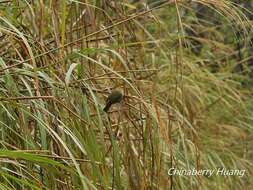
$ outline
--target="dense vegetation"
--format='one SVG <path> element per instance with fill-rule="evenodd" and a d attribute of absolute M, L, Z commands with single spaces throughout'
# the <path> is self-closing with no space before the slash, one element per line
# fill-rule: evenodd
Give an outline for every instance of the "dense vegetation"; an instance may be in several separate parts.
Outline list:
<path fill-rule="evenodd" d="M 0 190 L 19 189 L 58 189 L 62 190 L 79 189 L 208 189 L 226 190 L 253 189 L 253 170 L 252 91 L 253 63 L 252 30 L 252 1 L 198 0 L 146 0 L 48 0 L 44 1 L 22 0 L 0 1 L 0 163 Z M 203 175 L 181 176 L 167 174 L 170 168 L 192 170 L 226 168 L 246 171 L 244 177 L 213 175 L 209 177 Z M 114 105 L 107 114 L 103 110 L 107 95 L 114 89 L 121 90 L 125 96 L 120 106 Z"/>

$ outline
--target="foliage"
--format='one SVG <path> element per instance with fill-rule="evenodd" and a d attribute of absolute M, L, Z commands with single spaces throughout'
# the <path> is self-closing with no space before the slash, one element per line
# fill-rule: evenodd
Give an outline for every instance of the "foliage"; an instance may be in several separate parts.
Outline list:
<path fill-rule="evenodd" d="M 252 59 L 250 10 L 245 9 L 239 2 L 220 0 L 170 1 L 122 1 L 90 1 L 72 0 L 46 1 L 15 0 L 0 2 L 0 128 L 1 141 L 0 158 L 0 189 L 169 189 L 251 189 L 253 184 L 251 176 L 253 171 L 251 150 L 253 146 L 251 89 L 252 81 L 251 63 Z M 168 171 L 171 167 L 181 169 L 214 169 L 221 168 L 246 170 L 245 176 L 188 176 L 168 175 Z M 103 110 L 106 98 L 112 89 L 121 89 L 124 93 L 124 100 L 120 107 L 114 106 L 107 115 Z"/>

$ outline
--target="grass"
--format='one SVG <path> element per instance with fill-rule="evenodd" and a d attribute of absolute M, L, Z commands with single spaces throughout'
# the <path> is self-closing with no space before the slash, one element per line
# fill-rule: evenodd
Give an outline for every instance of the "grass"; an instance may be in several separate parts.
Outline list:
<path fill-rule="evenodd" d="M 161 1 L 144 3 L 127 1 L 5 1 L 0 3 L 0 138 L 0 189 L 168 189 L 252 189 L 252 177 L 252 112 L 251 71 L 247 64 L 250 59 L 250 32 L 251 23 L 244 9 L 229 1 Z M 213 175 L 209 177 L 203 175 L 181 176 L 167 174 L 170 168 L 193 170 L 207 169 L 214 170 L 220 168 L 245 170 L 244 177 Z M 120 107 L 114 106 L 107 115 L 103 110 L 106 98 L 112 89 L 121 89 L 124 93 L 124 101 Z M 203 7 L 205 11 L 197 11 L 196 6 Z"/>

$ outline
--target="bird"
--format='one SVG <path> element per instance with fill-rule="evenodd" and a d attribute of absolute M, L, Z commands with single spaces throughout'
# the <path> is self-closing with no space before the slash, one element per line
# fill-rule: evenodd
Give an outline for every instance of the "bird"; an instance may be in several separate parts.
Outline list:
<path fill-rule="evenodd" d="M 108 111 L 110 108 L 112 104 L 120 103 L 121 102 L 123 98 L 123 94 L 119 91 L 117 90 L 113 90 L 109 95 L 106 100 L 106 105 L 103 110 L 106 112 L 108 112 Z"/>

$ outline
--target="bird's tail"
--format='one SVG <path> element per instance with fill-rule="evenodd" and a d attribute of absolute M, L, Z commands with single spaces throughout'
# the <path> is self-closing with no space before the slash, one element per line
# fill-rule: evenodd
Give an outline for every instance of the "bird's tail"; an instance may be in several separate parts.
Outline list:
<path fill-rule="evenodd" d="M 108 102 L 104 108 L 103 110 L 106 112 L 108 112 L 108 111 L 112 104 L 109 102 Z"/>

